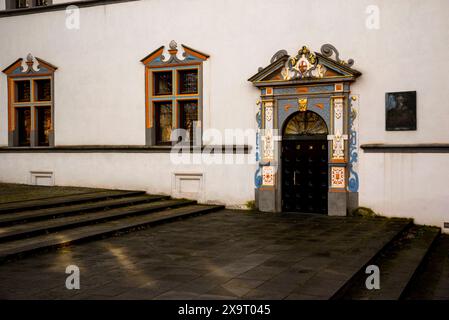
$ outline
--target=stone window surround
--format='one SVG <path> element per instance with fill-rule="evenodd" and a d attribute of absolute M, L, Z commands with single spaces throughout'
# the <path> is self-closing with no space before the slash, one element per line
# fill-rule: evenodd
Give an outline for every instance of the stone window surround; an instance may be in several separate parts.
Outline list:
<path fill-rule="evenodd" d="M 42 6 L 38 6 L 37 4 L 38 0 L 27 0 L 30 6 L 26 8 L 15 8 L 16 0 L 6 0 L 5 6 L 7 11 L 8 10 L 27 9 L 39 7 L 44 7 Z M 48 6 L 52 5 L 53 0 L 47 0 L 47 4 L 44 6 Z"/>
<path fill-rule="evenodd" d="M 21 108 L 29 108 L 31 112 L 31 129 L 30 146 L 31 148 L 38 147 L 43 147 L 38 145 L 37 126 L 38 121 L 36 121 L 38 108 L 49 107 L 51 111 L 51 123 L 50 146 L 54 145 L 53 132 L 53 125 L 54 121 L 53 117 L 54 111 L 54 79 L 53 75 L 49 75 L 41 76 L 37 74 L 33 76 L 26 76 L 9 79 L 11 86 L 9 94 L 13 95 L 9 99 L 11 102 L 10 111 L 14 114 L 9 116 L 14 120 L 14 128 L 18 128 L 17 110 Z M 51 96 L 50 100 L 37 101 L 36 96 L 36 80 L 49 80 L 51 88 Z M 26 102 L 16 102 L 15 97 L 17 94 L 16 83 L 21 81 L 28 81 L 30 84 L 30 101 Z M 13 146 L 18 148 L 18 141 L 13 141 Z"/>
<path fill-rule="evenodd" d="M 11 9 L 7 2 L 10 0 L 7 0 L 6 6 L 6 10 L 0 11 L 0 18 L 21 15 L 34 14 L 44 12 L 57 11 L 61 11 L 66 10 L 67 7 L 71 5 L 75 5 L 80 8 L 96 6 L 104 5 L 115 4 L 126 2 L 140 1 L 142 0 L 96 0 L 76 1 L 72 1 L 64 3 L 52 4 L 45 6 L 33 7 L 29 8 L 17 9 Z"/>

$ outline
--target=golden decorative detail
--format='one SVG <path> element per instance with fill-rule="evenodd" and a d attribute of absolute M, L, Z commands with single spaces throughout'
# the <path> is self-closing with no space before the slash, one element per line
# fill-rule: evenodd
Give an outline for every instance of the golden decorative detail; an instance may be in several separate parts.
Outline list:
<path fill-rule="evenodd" d="M 303 112 L 307 111 L 308 105 L 308 99 L 306 98 L 302 98 L 304 99 L 298 99 L 299 107 L 299 111 Z"/>
<path fill-rule="evenodd" d="M 281 74 L 284 80 L 290 80 L 291 78 L 289 74 L 289 72 L 287 68 L 285 67 L 284 67 L 281 72 Z"/>

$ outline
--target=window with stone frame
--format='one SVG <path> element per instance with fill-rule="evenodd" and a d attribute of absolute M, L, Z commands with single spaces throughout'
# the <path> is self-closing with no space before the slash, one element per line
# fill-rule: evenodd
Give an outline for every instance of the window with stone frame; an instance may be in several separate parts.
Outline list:
<path fill-rule="evenodd" d="M 17 9 L 23 9 L 36 7 L 40 7 L 47 6 L 52 4 L 52 0 L 6 0 L 6 9 L 10 10 Z"/>
<path fill-rule="evenodd" d="M 53 115 L 54 111 L 54 72 L 57 68 L 41 59 L 29 55 L 24 63 L 23 59 L 19 59 L 3 71 L 8 77 L 8 98 L 9 104 L 8 109 L 9 147 L 49 147 L 54 145 Z"/>
<path fill-rule="evenodd" d="M 163 55 L 164 47 L 159 48 L 142 60 L 146 67 L 146 74 L 146 145 L 172 145 L 179 142 L 193 143 L 195 138 L 201 137 L 201 134 L 195 134 L 196 128 L 201 129 L 202 111 L 202 77 L 203 63 L 209 56 L 183 45 L 184 52 L 183 59 L 178 57 L 177 44 L 172 41 L 168 50 L 169 58 Z"/>

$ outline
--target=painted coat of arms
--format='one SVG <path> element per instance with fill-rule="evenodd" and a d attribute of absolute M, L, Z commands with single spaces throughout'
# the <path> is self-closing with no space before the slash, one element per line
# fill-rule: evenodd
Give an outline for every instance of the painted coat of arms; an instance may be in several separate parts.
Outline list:
<path fill-rule="evenodd" d="M 306 46 L 303 46 L 298 52 L 297 56 L 293 56 L 288 59 L 282 73 L 284 80 L 293 80 L 305 78 L 310 77 L 314 77 L 323 78 L 325 71 L 325 67 L 320 64 L 318 64 L 318 60 L 314 52 L 310 51 Z"/>

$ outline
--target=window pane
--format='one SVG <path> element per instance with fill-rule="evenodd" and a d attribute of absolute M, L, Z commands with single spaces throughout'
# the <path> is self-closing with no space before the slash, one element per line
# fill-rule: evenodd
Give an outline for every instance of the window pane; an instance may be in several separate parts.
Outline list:
<path fill-rule="evenodd" d="M 328 131 L 327 126 L 325 122 L 319 115 L 315 113 L 310 111 L 304 112 L 299 112 L 290 119 L 287 124 L 284 131 L 284 135 L 327 135 Z"/>
<path fill-rule="evenodd" d="M 29 7 L 29 2 L 32 0 L 15 0 L 15 8 L 19 9 L 20 8 L 25 8 Z"/>
<path fill-rule="evenodd" d="M 193 134 L 195 126 L 194 122 L 198 121 L 198 104 L 196 100 L 192 100 L 194 101 L 181 101 L 179 102 L 180 110 L 180 124 L 181 128 L 187 130 L 189 133 L 190 141 L 194 140 L 193 139 Z"/>
<path fill-rule="evenodd" d="M 154 104 L 155 110 L 156 120 L 156 140 L 157 144 L 168 144 L 172 141 L 170 140 L 172 131 L 172 106 L 171 102 L 160 102 Z"/>
<path fill-rule="evenodd" d="M 36 6 L 47 6 L 48 4 L 48 0 L 36 0 Z"/>
<path fill-rule="evenodd" d="M 51 101 L 51 83 L 50 79 L 45 79 L 43 80 L 35 80 L 36 100 L 39 101 Z"/>
<path fill-rule="evenodd" d="M 157 72 L 153 73 L 154 77 L 154 94 L 157 95 L 171 95 L 172 93 L 172 73 L 173 72 L 170 71 L 166 72 Z"/>
<path fill-rule="evenodd" d="M 38 146 L 49 146 L 49 138 L 51 127 L 51 108 L 49 107 L 41 107 L 37 108 L 37 120 L 38 142 Z"/>
<path fill-rule="evenodd" d="M 194 94 L 198 93 L 198 74 L 197 70 L 183 70 L 179 71 L 179 93 L 182 94 Z"/>
<path fill-rule="evenodd" d="M 17 114 L 18 138 L 18 142 L 19 146 L 30 146 L 30 142 L 31 122 L 31 113 L 30 108 L 17 108 Z"/>
<path fill-rule="evenodd" d="M 30 102 L 30 81 L 26 80 L 27 81 L 16 81 L 15 84 L 15 91 L 16 102 Z"/>

